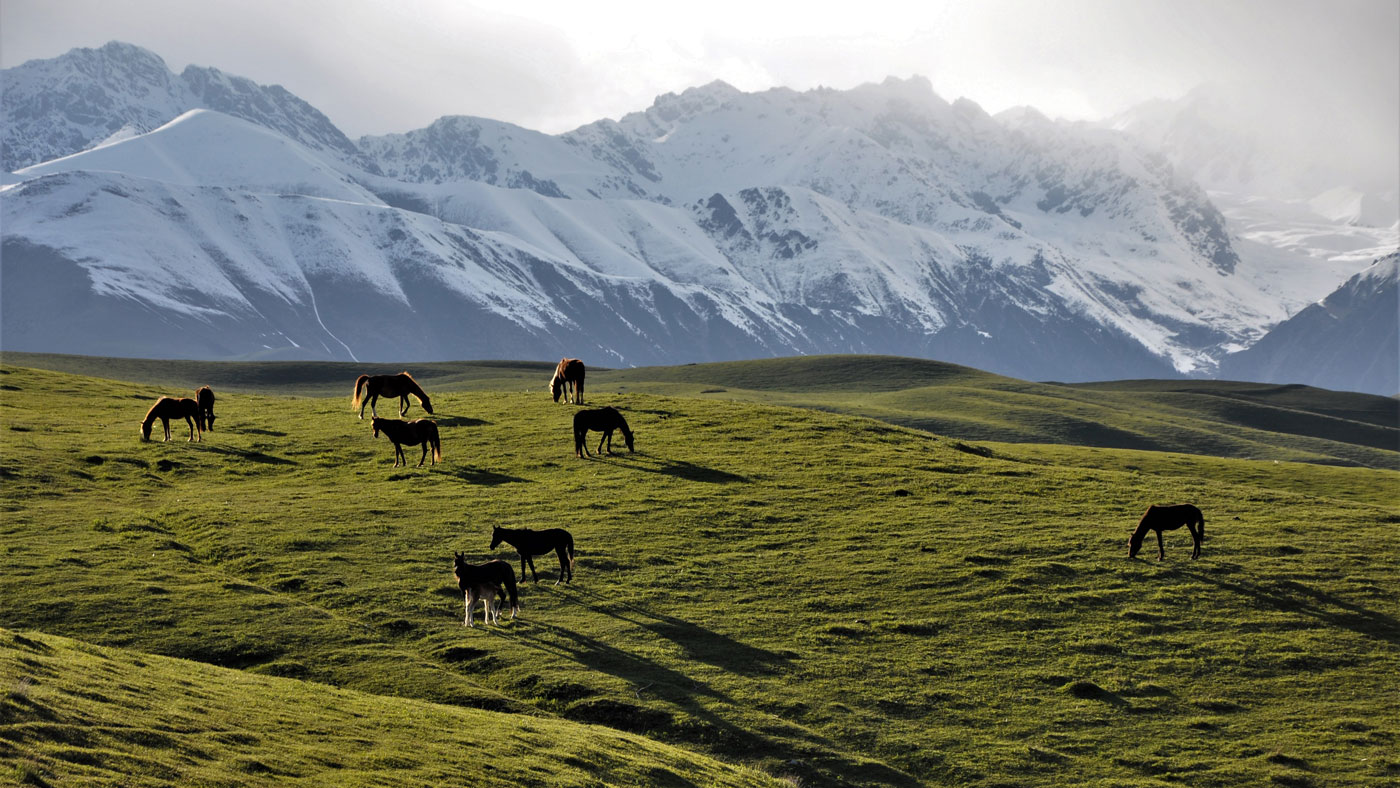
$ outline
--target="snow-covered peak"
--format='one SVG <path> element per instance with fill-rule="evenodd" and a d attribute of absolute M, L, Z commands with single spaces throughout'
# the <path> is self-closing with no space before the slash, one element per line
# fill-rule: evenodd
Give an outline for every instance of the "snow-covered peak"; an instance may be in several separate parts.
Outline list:
<path fill-rule="evenodd" d="M 31 177 L 78 171 L 113 172 L 174 185 L 229 187 L 256 193 L 306 195 L 354 202 L 379 203 L 377 199 L 315 153 L 271 129 L 212 110 L 191 110 L 155 130 L 22 169 L 15 174 Z"/>

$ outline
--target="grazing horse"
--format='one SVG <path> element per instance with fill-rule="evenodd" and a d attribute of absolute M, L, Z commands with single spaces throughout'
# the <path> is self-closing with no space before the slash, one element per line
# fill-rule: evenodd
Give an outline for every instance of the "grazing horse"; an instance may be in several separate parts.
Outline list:
<path fill-rule="evenodd" d="M 1199 558 L 1204 537 L 1204 518 L 1202 513 L 1196 506 L 1188 504 L 1166 506 L 1150 505 L 1131 536 L 1129 544 L 1129 558 L 1135 558 L 1148 531 L 1155 531 L 1159 547 L 1159 561 L 1164 559 L 1164 551 L 1162 535 L 1163 530 L 1175 530 L 1185 525 L 1191 533 L 1194 547 L 1192 555 L 1193 560 Z"/>
<path fill-rule="evenodd" d="M 215 416 L 213 410 L 215 399 L 212 389 L 206 385 L 196 390 L 196 397 L 202 429 L 212 431 Z"/>
<path fill-rule="evenodd" d="M 434 413 L 429 396 L 406 371 L 395 375 L 362 375 L 357 378 L 352 399 L 352 410 L 359 409 L 359 418 L 363 420 L 363 412 L 366 401 L 369 405 L 373 416 L 378 416 L 375 407 L 380 396 L 388 398 L 399 397 L 401 401 L 399 415 L 404 417 L 410 405 L 407 397 L 412 394 L 420 403 L 425 411 L 430 415 Z"/>
<path fill-rule="evenodd" d="M 202 442 L 202 426 L 197 403 L 194 399 L 184 398 L 160 397 L 148 411 L 141 424 L 142 441 L 149 441 L 154 421 L 160 418 L 164 428 L 164 441 L 171 441 L 170 419 L 184 418 L 189 425 L 190 431 L 189 441 L 196 441 L 196 429 Z"/>
<path fill-rule="evenodd" d="M 498 623 L 500 600 L 505 597 L 502 587 L 508 592 L 512 619 L 516 618 L 519 608 L 517 587 L 512 568 L 507 562 L 496 559 L 477 565 L 467 564 L 464 553 L 454 553 L 454 577 L 458 580 L 459 589 L 463 591 L 465 608 L 464 625 L 474 627 L 472 610 L 476 601 L 481 600 L 484 610 L 485 624 Z"/>
<path fill-rule="evenodd" d="M 574 413 L 573 430 L 577 457 L 582 458 L 587 454 L 592 457 L 586 446 L 587 431 L 600 431 L 604 434 L 599 443 L 597 453 L 602 454 L 605 440 L 608 454 L 612 454 L 611 445 L 612 432 L 616 429 L 621 431 L 629 451 L 634 451 L 634 434 L 629 428 L 623 416 L 614 408 L 609 406 L 600 409 L 584 410 Z"/>
<path fill-rule="evenodd" d="M 407 465 L 402 446 L 406 445 L 413 446 L 422 444 L 423 450 L 418 467 L 423 465 L 431 448 L 434 465 L 442 459 L 439 435 L 436 423 L 426 419 L 420 419 L 407 422 L 400 420 L 372 417 L 373 437 L 377 438 L 381 431 L 393 442 L 395 450 L 395 463 L 393 467 L 398 467 L 401 461 Z"/>
<path fill-rule="evenodd" d="M 572 392 L 574 404 L 582 404 L 585 374 L 585 364 L 579 359 L 562 358 L 558 365 L 550 383 L 550 388 L 554 402 L 558 402 L 562 392 L 566 403 L 570 401 L 570 392 Z"/>
<path fill-rule="evenodd" d="M 521 557 L 522 573 L 520 583 L 525 581 L 525 571 L 527 563 L 536 583 L 539 577 L 532 560 L 532 556 L 545 554 L 553 550 L 557 555 L 560 566 L 560 576 L 555 585 L 559 584 L 560 580 L 571 583 L 574 563 L 574 545 L 572 536 L 567 530 L 555 528 L 538 531 L 530 529 L 512 529 L 493 527 L 493 534 L 490 548 L 494 549 L 504 541 L 514 547 Z"/>

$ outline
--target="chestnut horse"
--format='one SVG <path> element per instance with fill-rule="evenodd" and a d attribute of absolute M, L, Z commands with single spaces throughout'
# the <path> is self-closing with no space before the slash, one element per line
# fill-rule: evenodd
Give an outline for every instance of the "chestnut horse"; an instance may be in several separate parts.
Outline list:
<path fill-rule="evenodd" d="M 1202 513 L 1196 506 L 1189 504 L 1163 506 L 1159 505 L 1150 505 L 1131 536 L 1129 544 L 1129 558 L 1135 558 L 1148 531 L 1155 531 L 1159 547 L 1159 561 L 1164 559 L 1164 551 L 1162 535 L 1163 530 L 1175 530 L 1185 525 L 1191 533 L 1194 547 L 1192 555 L 1193 560 L 1199 558 L 1204 537 L 1204 518 Z"/>
<path fill-rule="evenodd" d="M 602 453 L 605 440 L 607 444 L 607 452 L 611 454 L 611 437 L 615 429 L 621 431 L 629 451 L 634 451 L 634 434 L 629 428 L 621 413 L 611 406 L 598 409 L 576 411 L 573 421 L 573 428 L 577 458 L 581 458 L 589 454 L 586 444 L 587 431 L 599 431 L 605 433 L 599 442 L 598 453 Z"/>
<path fill-rule="evenodd" d="M 160 397 L 149 410 L 141 424 L 142 441 L 149 441 L 154 421 L 160 418 L 164 428 L 164 441 L 171 441 L 170 419 L 184 418 L 189 425 L 190 433 L 189 441 L 196 441 L 196 430 L 198 430 L 199 440 L 202 440 L 202 420 L 196 400 L 187 398 Z"/>
<path fill-rule="evenodd" d="M 196 390 L 196 399 L 200 415 L 202 429 L 212 431 L 215 416 L 213 410 L 215 398 L 211 388 L 206 385 Z"/>
<path fill-rule="evenodd" d="M 567 530 L 555 528 L 538 531 L 530 529 L 512 529 L 493 527 L 493 534 L 490 548 L 494 549 L 504 541 L 516 549 L 521 558 L 522 574 L 519 582 L 524 582 L 527 563 L 536 583 L 539 580 L 532 559 L 533 555 L 542 555 L 552 551 L 556 552 L 560 566 L 560 575 L 555 584 L 559 585 L 560 580 L 571 583 L 574 563 L 574 544 L 572 536 Z"/>
<path fill-rule="evenodd" d="M 562 358 L 558 365 L 550 383 L 550 387 L 553 400 L 557 403 L 562 392 L 566 403 L 570 401 L 570 392 L 572 391 L 574 404 L 582 404 L 585 374 L 585 364 L 579 359 Z"/>
<path fill-rule="evenodd" d="M 474 626 L 472 609 L 476 601 L 481 601 L 484 609 L 484 620 L 487 625 L 499 622 L 499 604 L 504 595 L 502 587 L 508 592 L 512 620 L 516 617 L 519 610 L 518 591 L 512 568 L 507 562 L 496 559 L 477 565 L 467 564 L 464 553 L 454 553 L 454 575 L 464 596 L 465 613 L 464 624 L 469 627 Z"/>
<path fill-rule="evenodd" d="M 429 397 L 410 375 L 407 371 L 394 375 L 362 375 L 357 378 L 352 399 L 352 410 L 359 409 L 359 418 L 363 419 L 364 406 L 367 401 L 373 416 L 377 416 L 375 406 L 380 395 L 388 398 L 397 397 L 401 398 L 400 416 L 405 415 L 409 407 L 408 395 L 413 395 L 420 403 L 425 411 L 430 415 L 434 413 Z"/>
<path fill-rule="evenodd" d="M 400 461 L 407 465 L 402 445 L 414 446 L 422 444 L 423 452 L 417 467 L 422 467 L 431 447 L 434 466 L 442 457 L 438 430 L 435 422 L 425 419 L 420 419 L 407 422 L 377 417 L 372 417 L 373 437 L 377 438 L 381 431 L 393 442 L 395 450 L 395 462 L 393 467 L 399 467 Z"/>

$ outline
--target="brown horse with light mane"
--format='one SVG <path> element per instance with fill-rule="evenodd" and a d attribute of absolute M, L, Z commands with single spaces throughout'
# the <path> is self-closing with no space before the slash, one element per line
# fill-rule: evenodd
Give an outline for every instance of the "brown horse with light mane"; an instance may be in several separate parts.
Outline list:
<path fill-rule="evenodd" d="M 395 449 L 395 462 L 393 467 L 399 467 L 400 460 L 406 468 L 407 463 L 403 451 L 402 445 L 414 446 L 422 444 L 423 452 L 417 467 L 421 467 L 426 460 L 431 447 L 434 466 L 442 457 L 438 429 L 435 422 L 425 419 L 420 419 L 407 422 L 400 420 L 385 419 L 380 417 L 372 417 L 373 437 L 377 438 L 381 431 L 391 440 Z"/>
<path fill-rule="evenodd" d="M 212 431 L 215 416 L 213 410 L 215 399 L 214 394 L 209 386 L 204 386 L 196 390 L 196 397 L 202 429 Z"/>
<path fill-rule="evenodd" d="M 585 374 L 585 364 L 579 359 L 562 358 L 558 365 L 550 383 L 550 388 L 553 399 L 557 404 L 563 392 L 566 403 L 570 401 L 570 392 L 573 391 L 573 404 L 582 404 Z"/>
<path fill-rule="evenodd" d="M 154 421 L 160 418 L 164 428 L 164 441 L 171 441 L 170 420 L 183 418 L 187 421 L 190 431 L 189 441 L 196 441 L 196 430 L 202 441 L 202 420 L 197 401 L 189 398 L 160 397 L 148 411 L 141 424 L 142 441 L 149 441 Z"/>
<path fill-rule="evenodd" d="M 373 416 L 377 416 L 375 406 L 380 395 L 388 398 L 399 397 L 401 401 L 399 415 L 404 417 L 409 407 L 408 395 L 411 395 L 418 399 L 424 410 L 430 415 L 434 413 L 429 397 L 410 375 L 407 371 L 394 375 L 362 375 L 357 378 L 352 399 L 352 410 L 359 409 L 359 418 L 363 419 L 364 406 L 367 401 Z"/>
<path fill-rule="evenodd" d="M 1164 559 L 1164 551 L 1162 535 L 1163 530 L 1175 530 L 1185 525 L 1191 533 L 1194 547 L 1192 555 L 1193 560 L 1199 558 L 1204 537 L 1204 518 L 1202 513 L 1196 506 L 1189 504 L 1163 506 L 1159 505 L 1150 505 L 1130 538 L 1129 549 L 1129 558 L 1135 558 L 1148 531 L 1155 531 L 1159 547 L 1159 561 Z"/>

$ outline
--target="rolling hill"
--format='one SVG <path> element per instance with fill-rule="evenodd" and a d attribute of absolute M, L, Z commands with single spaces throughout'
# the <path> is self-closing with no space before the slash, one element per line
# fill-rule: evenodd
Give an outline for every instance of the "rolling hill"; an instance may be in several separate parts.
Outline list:
<path fill-rule="evenodd" d="M 1040 444 L 972 443 L 863 417 L 717 396 L 635 391 L 634 385 L 722 387 L 688 380 L 600 379 L 588 398 L 621 408 L 637 432 L 638 451 L 587 461 L 573 458 L 568 407 L 547 400 L 537 365 L 442 365 L 433 393 L 446 456 L 435 468 L 390 469 L 391 449 L 349 411 L 344 383 L 310 381 L 219 390 L 218 427 L 200 443 L 140 443 L 135 425 L 156 394 L 182 392 L 201 371 L 254 380 L 292 367 L 256 365 L 120 367 L 125 361 L 68 359 L 108 370 L 108 379 L 17 365 L 9 353 L 0 367 L 0 551 L 0 664 L 6 665 L 0 751 L 15 780 L 48 785 L 119 774 L 137 782 L 360 781 L 495 772 L 528 784 L 761 782 L 761 775 L 803 785 L 1384 785 L 1400 774 L 1393 677 L 1400 669 L 1395 470 Z M 570 528 L 580 548 L 573 585 L 525 584 L 519 620 L 467 631 L 449 565 L 454 549 L 485 560 L 491 525 Z M 1168 533 L 1166 562 L 1126 560 L 1125 537 L 1148 502 L 1197 502 L 1208 518 L 1204 557 L 1190 562 L 1182 532 Z M 973 370 L 886 360 L 896 394 L 936 380 L 1014 384 Z M 792 364 L 720 370 L 764 396 L 813 369 Z M 1356 422 L 1364 407 L 1297 388 L 1241 398 L 1346 413 Z M 1143 382 L 1118 393 L 1065 387 L 1075 397 L 1201 396 Z M 808 395 L 860 397 L 857 374 Z M 882 360 L 812 359 L 851 372 Z M 77 717 L 101 722 L 84 739 L 71 731 Z M 361 748 L 328 752 L 317 737 Z M 573 752 L 561 765 L 556 736 Z M 686 376 L 700 367 L 651 373 Z"/>

